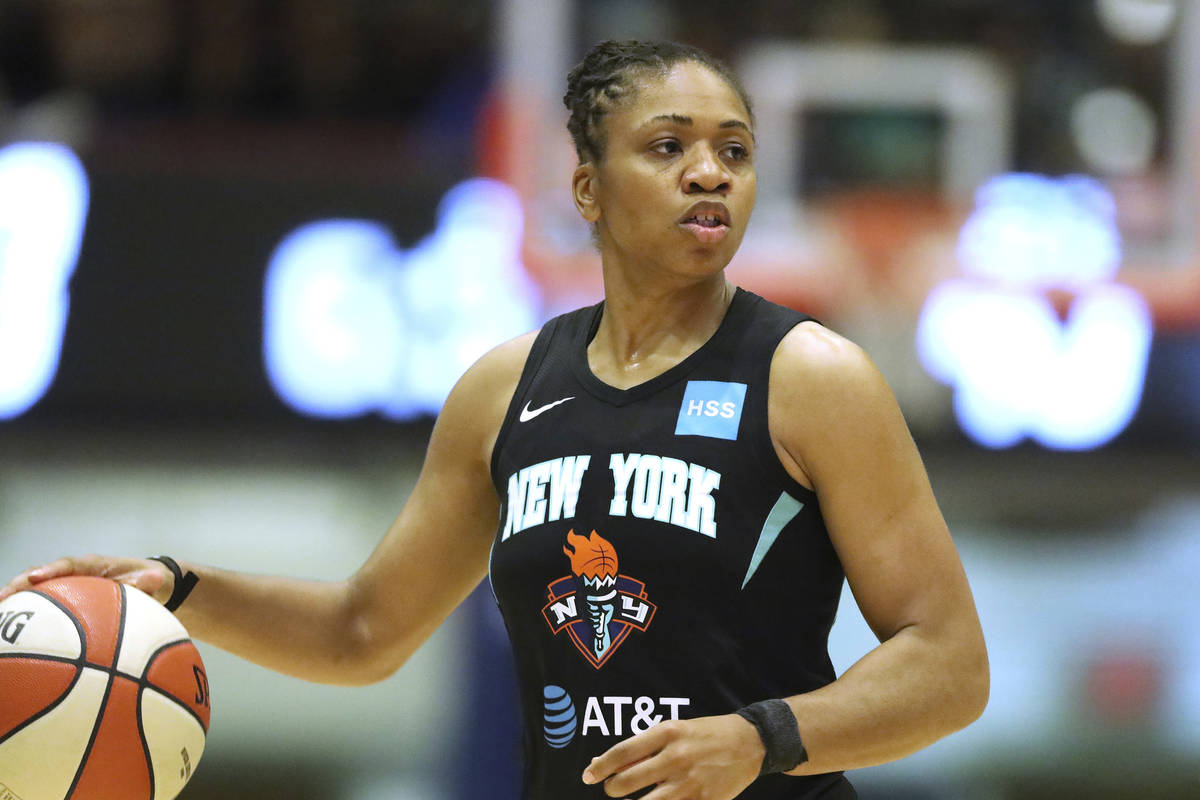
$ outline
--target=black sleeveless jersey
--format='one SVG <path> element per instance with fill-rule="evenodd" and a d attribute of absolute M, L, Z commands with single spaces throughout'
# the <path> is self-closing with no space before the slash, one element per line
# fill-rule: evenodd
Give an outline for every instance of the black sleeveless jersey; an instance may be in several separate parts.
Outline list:
<path fill-rule="evenodd" d="M 524 717 L 526 800 L 564 800 L 605 797 L 601 786 L 584 786 L 580 775 L 593 757 L 660 721 L 729 713 L 752 702 L 810 691 L 835 680 L 827 646 L 844 576 L 813 493 L 790 478 L 776 456 L 767 428 L 768 378 L 772 357 L 783 335 L 807 317 L 739 289 L 717 331 L 698 351 L 656 378 L 623 391 L 601 382 L 588 367 L 586 349 L 600 322 L 602 303 L 548 321 L 536 339 L 494 448 L 491 475 L 504 502 L 489 564 L 492 586 L 513 646 Z M 837 772 L 813 777 L 764 776 L 739 796 L 747 800 L 788 800 L 855 795 Z"/>

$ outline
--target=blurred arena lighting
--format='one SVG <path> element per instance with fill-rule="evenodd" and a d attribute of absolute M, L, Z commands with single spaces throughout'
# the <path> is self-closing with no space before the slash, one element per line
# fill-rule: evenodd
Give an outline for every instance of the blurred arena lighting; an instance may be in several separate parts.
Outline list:
<path fill-rule="evenodd" d="M 1178 5 L 1176 0 L 1097 0 L 1096 5 L 1097 16 L 1105 30 L 1116 39 L 1135 45 L 1150 45 L 1162 41 L 1170 31 L 1178 15 Z"/>
<path fill-rule="evenodd" d="M 959 259 L 966 276 L 944 282 L 932 290 L 920 315 L 916 344 L 921 361 L 932 376 L 953 387 L 955 414 L 963 430 L 978 443 L 995 448 L 1013 446 L 1027 436 L 1052 449 L 1085 450 L 1107 443 L 1128 425 L 1140 401 L 1152 333 L 1149 311 L 1138 293 L 1112 282 L 1121 257 L 1111 197 L 1100 183 L 1080 175 L 1057 179 L 1029 174 L 1009 174 L 996 177 L 980 188 L 975 209 L 959 232 Z M 1066 300 L 1056 307 L 1054 297 Z"/>
<path fill-rule="evenodd" d="M 449 190 L 439 206 L 437 230 L 409 251 L 398 249 L 389 231 L 380 223 L 364 220 L 325 220 L 306 224 L 287 235 L 273 253 L 267 271 L 264 302 L 264 356 L 269 379 L 278 396 L 299 413 L 322 418 L 347 418 L 375 411 L 395 420 L 437 413 L 456 380 L 483 352 L 502 341 L 533 329 L 540 321 L 540 300 L 519 259 L 524 216 L 517 194 L 505 184 L 490 179 L 472 179 Z"/>
<path fill-rule="evenodd" d="M 1111 87 L 1091 91 L 1081 96 L 1072 107 L 1070 114 L 1070 125 L 1074 140 L 1082 156 L 1094 171 L 1116 175 L 1136 174 L 1145 171 L 1152 159 L 1158 135 L 1158 124 L 1154 113 L 1143 99 L 1127 89 Z"/>
<path fill-rule="evenodd" d="M 69 306 L 68 281 L 76 266 L 87 213 L 89 190 L 87 176 L 79 160 L 68 147 L 51 143 L 23 142 L 0 148 L 0 420 L 18 416 L 35 404 L 47 390 L 57 371 Z"/>

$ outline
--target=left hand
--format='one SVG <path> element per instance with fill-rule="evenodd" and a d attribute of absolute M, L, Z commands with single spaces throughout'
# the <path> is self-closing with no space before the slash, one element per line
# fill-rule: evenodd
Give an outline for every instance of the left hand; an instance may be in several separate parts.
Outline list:
<path fill-rule="evenodd" d="M 643 800 L 732 800 L 758 777 L 765 751 L 756 729 L 746 720 L 735 714 L 665 721 L 642 733 L 621 742 L 593 760 L 582 775 L 584 784 L 604 783 L 605 792 L 609 797 L 622 798 L 645 787 L 656 786 Z"/>

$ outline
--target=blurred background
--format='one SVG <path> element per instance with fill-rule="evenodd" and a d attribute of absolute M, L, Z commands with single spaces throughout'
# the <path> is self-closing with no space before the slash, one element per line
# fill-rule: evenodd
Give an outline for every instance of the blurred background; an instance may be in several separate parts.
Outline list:
<path fill-rule="evenodd" d="M 157 554 L 252 571 L 341 579 L 366 559 L 411 489 L 435 412 L 458 374 L 489 346 L 600 296 L 598 262 L 567 195 L 573 159 L 560 100 L 568 68 L 602 38 L 674 38 L 704 47 L 736 66 L 756 103 L 760 203 L 730 275 L 741 285 L 812 314 L 865 347 L 894 385 L 975 588 L 992 658 L 992 703 L 979 723 L 906 760 L 851 774 L 864 799 L 1177 798 L 1200 796 L 1200 205 L 1200 7 L 1186 0 L 826 0 L 822 2 L 637 0 L 0 0 L 0 571 L 7 575 L 65 553 Z M 209 747 L 185 799 L 517 800 L 520 750 L 508 648 L 485 584 L 393 679 L 363 690 L 313 686 L 272 674 L 205 647 L 215 708 Z M 875 643 L 847 593 L 830 647 L 840 672 Z"/>

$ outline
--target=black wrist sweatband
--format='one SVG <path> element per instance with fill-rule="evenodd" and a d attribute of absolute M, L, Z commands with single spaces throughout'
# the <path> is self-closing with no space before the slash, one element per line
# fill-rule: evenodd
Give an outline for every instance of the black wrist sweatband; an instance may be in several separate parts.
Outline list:
<path fill-rule="evenodd" d="M 174 612 L 181 606 L 200 579 L 195 573 L 189 570 L 185 575 L 176 561 L 168 556 L 158 556 L 147 559 L 161 562 L 174 574 L 174 583 L 172 596 L 163 604 L 168 611 Z"/>
<path fill-rule="evenodd" d="M 759 775 L 785 772 L 808 761 L 808 755 L 802 743 L 796 719 L 789 705 L 781 699 L 770 699 L 751 704 L 734 712 L 754 725 L 766 749 Z"/>

